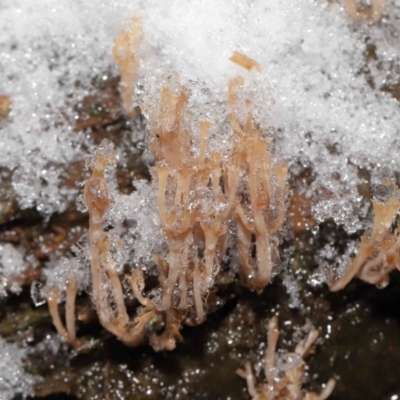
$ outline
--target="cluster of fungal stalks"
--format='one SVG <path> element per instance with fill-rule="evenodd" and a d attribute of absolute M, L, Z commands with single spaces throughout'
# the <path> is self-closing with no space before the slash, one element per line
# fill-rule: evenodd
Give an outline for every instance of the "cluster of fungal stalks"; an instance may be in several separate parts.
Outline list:
<path fill-rule="evenodd" d="M 245 83 L 242 77 L 231 80 L 228 93 L 229 121 L 235 135 L 233 148 L 229 157 L 223 157 L 219 150 L 207 151 L 207 140 L 211 122 L 206 120 L 198 122 L 200 148 L 197 155 L 192 155 L 190 151 L 193 135 L 183 121 L 188 98 L 188 90 L 180 84 L 177 74 L 171 74 L 162 90 L 159 105 L 150 116 L 150 135 L 149 146 L 157 161 L 153 171 L 154 180 L 158 191 L 158 204 L 163 232 L 167 239 L 169 250 L 167 257 L 159 262 L 163 281 L 163 306 L 166 310 L 172 306 L 181 309 L 189 309 L 193 304 L 194 320 L 198 323 L 205 319 L 206 300 L 220 268 L 220 260 L 225 251 L 229 233 L 228 226 L 231 221 L 236 221 L 241 279 L 242 283 L 252 289 L 260 291 L 268 284 L 271 278 L 273 262 L 277 256 L 275 234 L 284 221 L 287 168 L 286 164 L 273 162 L 270 152 L 271 144 L 261 138 L 261 132 L 255 128 L 250 112 L 243 123 L 233 110 L 236 100 L 235 89 Z M 188 298 L 188 291 L 193 291 L 193 299 Z M 256 257 L 252 256 L 255 249 Z"/>
<path fill-rule="evenodd" d="M 255 120 L 251 98 L 243 97 L 243 90 L 246 86 L 245 79 L 240 75 L 229 82 L 226 106 L 227 125 L 222 129 L 229 129 L 233 137 L 231 146 L 222 150 L 211 146 L 209 136 L 214 122 L 208 118 L 191 120 L 188 105 L 191 94 L 189 89 L 181 84 L 178 74 L 170 73 L 162 84 L 159 98 L 151 105 L 144 105 L 148 116 L 148 146 L 155 158 L 155 163 L 151 170 L 154 187 L 158 194 L 158 208 L 161 231 L 166 239 L 167 249 L 163 254 L 152 254 L 159 271 L 158 283 L 149 294 L 145 294 L 145 277 L 141 266 L 134 266 L 125 277 L 121 276 L 125 260 L 118 255 L 122 252 L 122 238 L 105 224 L 107 213 L 114 206 L 104 172 L 115 167 L 116 159 L 112 143 L 105 138 L 87 162 L 92 173 L 84 188 L 84 197 L 89 213 L 89 229 L 88 233 L 90 269 L 92 287 L 91 294 L 101 325 L 128 346 L 136 346 L 147 340 L 156 351 L 165 349 L 172 350 L 181 338 L 181 325 L 201 324 L 205 319 L 214 299 L 210 294 L 218 289 L 218 278 L 223 258 L 230 244 L 235 243 L 241 284 L 260 293 L 272 279 L 274 262 L 279 258 L 277 233 L 285 220 L 288 170 L 286 162 L 276 160 L 272 155 L 273 139 Z M 336 381 L 330 380 L 320 395 L 302 390 L 305 359 L 319 333 L 312 328 L 307 337 L 298 344 L 294 352 L 286 355 L 291 361 L 282 369 L 277 368 L 276 347 L 279 334 L 276 318 L 272 318 L 268 328 L 268 346 L 265 357 L 265 376 L 268 383 L 256 385 L 250 362 L 238 374 L 247 380 L 248 389 L 253 399 L 325 400 L 333 390 Z M 142 25 L 140 19 L 133 19 L 130 31 L 122 31 L 115 40 L 113 53 L 121 71 L 121 95 L 126 114 L 132 117 L 137 115 L 133 102 L 134 86 L 138 71 L 138 50 L 142 35 Z M 58 307 L 62 294 L 59 288 L 46 286 L 44 291 L 54 324 L 60 334 L 77 350 L 86 345 L 76 338 L 75 319 L 75 303 L 78 287 L 77 276 L 71 273 L 66 282 L 66 324 L 62 322 Z M 230 60 L 246 70 L 263 71 L 259 63 L 238 52 L 234 52 Z M 134 315 L 130 315 L 126 303 L 129 298 L 135 298 L 139 305 Z M 121 282 L 122 277 L 130 284 L 128 291 Z"/>
<path fill-rule="evenodd" d="M 306 337 L 297 344 L 294 352 L 277 356 L 276 348 L 279 336 L 279 331 L 277 325 L 277 317 L 270 318 L 268 326 L 268 344 L 265 352 L 264 367 L 264 373 L 266 382 L 257 384 L 250 361 L 245 362 L 244 369 L 238 369 L 237 374 L 246 380 L 249 393 L 253 400 L 325 400 L 330 396 L 334 389 L 336 383 L 334 379 L 329 380 L 320 394 L 309 392 L 303 389 L 303 381 L 305 365 L 305 359 L 312 351 L 312 346 L 318 336 L 318 331 L 312 327 Z"/>
<path fill-rule="evenodd" d="M 89 161 L 92 174 L 83 191 L 89 212 L 89 244 L 93 300 L 102 326 L 130 347 L 143 343 L 146 336 L 155 350 L 174 348 L 182 324 L 194 325 L 204 321 L 208 310 L 210 292 L 217 289 L 216 279 L 220 269 L 222 256 L 226 253 L 229 236 L 236 229 L 227 229 L 236 224 L 237 248 L 239 257 L 241 283 L 253 290 L 261 291 L 271 280 L 274 262 L 278 256 L 276 233 L 284 222 L 287 168 L 286 162 L 275 162 L 271 154 L 272 142 L 265 139 L 249 111 L 243 121 L 237 111 L 239 96 L 236 92 L 246 84 L 243 77 L 237 77 L 229 83 L 227 106 L 229 125 L 233 133 L 233 145 L 227 157 L 216 149 L 210 149 L 208 137 L 212 122 L 206 119 L 197 121 L 195 129 L 185 118 L 190 91 L 179 82 L 178 74 L 169 75 L 162 87 L 159 99 L 149 113 L 149 147 L 156 161 L 152 171 L 154 185 L 158 193 L 158 208 L 162 230 L 169 248 L 165 255 L 153 255 L 159 269 L 158 296 L 150 298 L 143 296 L 144 280 L 142 268 L 136 267 L 128 278 L 133 296 L 142 304 L 135 318 L 129 318 L 125 303 L 126 296 L 118 272 L 122 267 L 117 260 L 122 241 L 113 230 L 104 231 L 105 215 L 112 206 L 104 171 L 115 166 L 115 156 L 111 142 L 104 140 Z M 73 345 L 77 346 L 72 319 L 76 290 L 67 290 L 67 329 L 63 328 L 54 299 L 54 291 L 49 291 L 48 301 L 57 330 Z M 162 320 L 164 331 L 155 333 L 147 327 L 158 320 Z M 193 142 L 199 143 L 198 152 L 191 149 Z"/>
<path fill-rule="evenodd" d="M 112 143 L 105 138 L 89 162 L 92 169 L 92 175 L 86 183 L 84 190 L 84 195 L 89 212 L 89 233 L 88 231 L 92 287 L 92 295 L 100 321 L 103 327 L 129 346 L 134 346 L 143 343 L 146 324 L 157 316 L 158 312 L 151 300 L 138 296 L 137 298 L 143 306 L 132 322 L 129 316 L 125 303 L 124 293 L 118 272 L 118 267 L 115 254 L 121 248 L 121 240 L 112 230 L 105 232 L 104 227 L 104 218 L 111 205 L 107 182 L 103 172 L 110 167 L 115 167 L 115 156 Z M 134 270 L 130 277 L 133 292 L 139 294 L 144 289 L 143 278 L 140 274 L 141 270 Z"/>
<path fill-rule="evenodd" d="M 78 289 L 78 283 L 75 276 L 71 275 L 67 281 L 65 290 L 66 294 L 66 303 L 65 307 L 66 313 L 65 318 L 66 324 L 63 323 L 59 312 L 58 305 L 62 298 L 62 292 L 58 287 L 54 286 L 46 285 L 43 290 L 43 293 L 46 299 L 50 314 L 54 325 L 59 333 L 66 342 L 70 343 L 73 348 L 78 349 L 85 345 L 79 341 L 76 336 L 75 311 L 75 302 Z"/>
<path fill-rule="evenodd" d="M 357 277 L 366 282 L 383 287 L 387 285 L 389 281 L 389 273 L 396 269 L 400 269 L 400 232 L 398 226 L 393 232 L 389 231 L 400 208 L 400 189 L 388 179 L 384 179 L 383 184 L 376 188 L 376 195 L 372 200 L 375 216 L 372 230 L 368 230 L 363 234 L 358 252 L 352 263 L 342 277 L 330 284 L 330 291 L 336 291 L 341 290 L 350 282 L 353 277 Z"/>
<path fill-rule="evenodd" d="M 238 248 L 240 264 L 241 283 L 253 290 L 260 292 L 271 280 L 273 264 L 278 256 L 276 234 L 283 224 L 286 212 L 285 199 L 287 192 L 286 180 L 288 171 L 286 162 L 275 162 L 271 156 L 272 142 L 262 138 L 262 132 L 256 127 L 251 112 L 248 112 L 243 122 L 235 111 L 235 106 L 238 102 L 236 89 L 244 85 L 243 77 L 237 77 L 230 82 L 228 94 L 228 106 L 230 110 L 228 117 L 229 122 L 236 136 L 236 140 L 231 157 L 225 168 L 238 179 L 238 186 L 244 189 L 242 193 L 236 192 L 237 198 L 234 204 L 234 217 L 236 222 L 238 239 Z M 256 254 L 253 258 L 253 249 Z"/>

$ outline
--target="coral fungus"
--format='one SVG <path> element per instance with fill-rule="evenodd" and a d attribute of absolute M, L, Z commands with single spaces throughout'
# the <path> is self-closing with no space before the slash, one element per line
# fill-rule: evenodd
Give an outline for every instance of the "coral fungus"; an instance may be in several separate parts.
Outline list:
<path fill-rule="evenodd" d="M 364 281 L 375 285 L 384 286 L 388 283 L 390 272 L 395 269 L 400 269 L 399 251 L 400 247 L 399 230 L 397 227 L 393 234 L 389 232 L 394 219 L 400 208 L 400 192 L 397 186 L 392 184 L 389 179 L 385 179 L 382 184 L 376 188 L 376 197 L 372 199 L 372 202 L 375 215 L 372 231 L 368 230 L 363 234 L 358 252 L 352 263 L 341 278 L 330 284 L 330 291 L 337 291 L 343 289 L 350 281 L 355 276 Z"/>
<path fill-rule="evenodd" d="M 318 336 L 318 331 L 312 327 L 306 337 L 297 344 L 294 352 L 277 357 L 276 348 L 279 336 L 279 331 L 277 325 L 277 317 L 270 318 L 268 326 L 268 345 L 265 352 L 264 369 L 264 373 L 266 380 L 266 384 L 257 384 L 250 362 L 246 362 L 244 369 L 238 369 L 237 374 L 246 380 L 249 393 L 253 400 L 301 400 L 324 400 L 328 398 L 334 389 L 335 385 L 335 379 L 330 379 L 321 393 L 308 392 L 302 389 L 305 363 L 304 360 L 311 352 L 311 347 Z"/>
<path fill-rule="evenodd" d="M 245 189 L 246 196 L 239 195 L 235 205 L 235 216 L 237 224 L 239 253 L 242 283 L 253 290 L 261 291 L 271 280 L 273 263 L 278 255 L 276 247 L 277 242 L 275 236 L 278 230 L 283 225 L 286 210 L 285 199 L 287 192 L 286 180 L 287 176 L 287 166 L 285 162 L 274 162 L 270 151 L 272 143 L 262 139 L 261 131 L 255 126 L 251 112 L 247 113 L 245 120 L 241 121 L 234 109 L 237 102 L 236 88 L 244 85 L 244 80 L 241 76 L 230 82 L 228 101 L 231 111 L 228 118 L 232 128 L 236 135 L 236 142 L 230 163 L 227 168 L 233 175 L 241 178 L 237 185 Z M 253 238 L 255 242 L 256 256 L 252 258 L 253 244 Z"/>
<path fill-rule="evenodd" d="M 231 57 L 230 56 L 230 61 L 231 61 L 239 65 L 248 70 L 254 69 L 258 71 L 258 72 L 262 72 L 262 68 L 260 64 L 254 60 L 243 54 L 236 51 L 235 51 Z"/>
<path fill-rule="evenodd" d="M 113 245 L 118 248 L 119 244 L 118 236 L 113 235 L 113 231 L 105 232 L 103 228 L 104 217 L 111 204 L 104 172 L 107 168 L 115 166 L 115 155 L 112 149 L 114 145 L 105 139 L 95 153 L 89 163 L 92 169 L 92 175 L 85 185 L 84 193 L 89 212 L 89 234 L 90 258 L 93 296 L 100 322 L 104 328 L 111 332 L 127 345 L 134 346 L 143 342 L 146 324 L 157 316 L 158 312 L 151 301 L 139 295 L 138 299 L 144 306 L 133 321 L 129 319 L 124 299 L 123 287 L 117 272 L 115 256 L 113 258 L 112 249 Z M 143 280 L 138 272 L 133 272 L 130 279 L 134 293 L 140 293 L 143 289 Z M 165 347 L 170 347 L 166 342 Z"/>
<path fill-rule="evenodd" d="M 117 37 L 114 41 L 113 56 L 120 69 L 121 79 L 120 88 L 121 86 L 122 98 L 124 108 L 129 116 L 134 117 L 138 114 L 133 103 L 133 93 L 139 66 L 139 61 L 138 54 L 142 36 L 142 29 L 141 20 L 138 18 L 132 18 L 129 29 L 120 31 Z"/>
<path fill-rule="evenodd" d="M 146 336 L 155 350 L 174 348 L 182 324 L 194 325 L 203 322 L 208 311 L 210 293 L 218 288 L 217 277 L 229 243 L 237 243 L 241 282 L 253 290 L 261 291 L 271 280 L 274 262 L 278 258 L 276 233 L 284 221 L 287 171 L 286 163 L 275 161 L 271 153 L 272 139 L 265 139 L 260 127 L 254 121 L 249 108 L 243 118 L 238 111 L 241 107 L 239 90 L 246 85 L 243 77 L 234 78 L 229 85 L 227 107 L 228 127 L 232 132 L 234 140 L 228 155 L 217 149 L 211 150 L 207 139 L 213 123 L 205 118 L 192 122 L 187 114 L 190 91 L 180 83 L 178 75 L 172 72 L 162 85 L 160 96 L 148 109 L 149 148 L 157 161 L 152 169 L 153 183 L 158 193 L 158 209 L 162 230 L 168 249 L 165 254 L 153 254 L 159 269 L 159 283 L 151 298 L 143 295 L 145 280 L 141 266 L 134 267 L 128 277 L 131 288 L 131 295 L 139 301 L 141 308 L 133 320 L 129 317 L 125 302 L 126 295 L 118 273 L 123 267 L 120 254 L 122 240 L 114 230 L 105 230 L 105 216 L 113 206 L 104 172 L 116 164 L 111 142 L 104 140 L 87 163 L 93 173 L 85 185 L 84 196 L 89 212 L 89 245 L 93 299 L 102 325 L 126 344 L 132 346 L 142 343 Z M 49 291 L 48 301 L 56 327 L 65 339 L 76 346 L 76 341 L 73 324 L 73 300 L 77 291 L 67 290 L 67 330 L 62 324 L 57 312 L 56 304 L 60 297 Z M 155 333 L 145 328 L 155 320 L 163 321 L 163 333 Z M 198 143 L 198 148 L 193 152 L 193 143 Z M 251 102 L 245 99 L 248 109 Z M 237 229 L 228 229 L 235 224 Z"/>
<path fill-rule="evenodd" d="M 236 186 L 232 179 L 226 180 L 225 195 L 219 182 L 222 175 L 221 154 L 214 152 L 206 154 L 207 136 L 211 123 L 205 120 L 199 122 L 200 147 L 198 156 L 190 156 L 191 134 L 183 125 L 183 118 L 188 96 L 188 90 L 181 86 L 176 75 L 171 75 L 168 85 L 164 86 L 161 93 L 159 106 L 150 117 L 151 136 L 149 142 L 150 148 L 157 160 L 153 173 L 158 189 L 158 207 L 164 234 L 167 238 L 169 251 L 165 261 L 160 263 L 163 279 L 163 291 L 162 308 L 167 309 L 175 306 L 180 309 L 187 309 L 190 304 L 188 297 L 189 286 L 193 287 L 193 298 L 197 323 L 205 319 L 204 301 L 219 269 L 218 257 L 222 254 L 228 221 L 232 209 Z M 206 205 L 205 200 L 211 205 L 219 203 L 225 205 L 218 210 Z M 201 248 L 204 254 L 203 259 L 199 259 L 198 252 Z M 178 284 L 179 291 L 175 294 L 175 285 Z"/>

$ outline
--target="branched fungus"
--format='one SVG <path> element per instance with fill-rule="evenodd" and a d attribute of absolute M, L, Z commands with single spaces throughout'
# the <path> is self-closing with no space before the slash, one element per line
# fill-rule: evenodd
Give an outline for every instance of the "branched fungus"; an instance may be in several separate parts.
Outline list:
<path fill-rule="evenodd" d="M 361 244 L 358 252 L 352 263 L 342 277 L 330 285 L 330 291 L 337 291 L 343 289 L 350 281 L 353 277 L 357 277 L 362 280 L 369 283 L 381 286 L 385 286 L 389 280 L 389 273 L 395 269 L 400 269 L 400 264 L 399 251 L 400 247 L 399 228 L 395 229 L 394 233 L 390 232 L 391 225 L 400 208 L 400 192 L 397 186 L 392 184 L 389 179 L 385 179 L 382 184 L 376 190 L 376 196 L 372 200 L 373 207 L 375 215 L 373 228 L 365 232 L 361 238 Z"/>
<path fill-rule="evenodd" d="M 206 152 L 208 134 L 211 124 L 208 120 L 199 121 L 200 147 L 198 155 L 192 155 L 190 150 L 192 134 L 184 124 L 183 119 L 189 95 L 188 90 L 180 84 L 176 74 L 171 74 L 161 92 L 159 106 L 155 108 L 150 116 L 150 127 L 151 135 L 149 141 L 150 148 L 156 159 L 156 164 L 153 170 L 154 181 L 158 191 L 158 206 L 163 232 L 167 239 L 169 252 L 163 264 L 168 268 L 162 268 L 163 290 L 162 307 L 166 310 L 173 308 L 184 310 L 193 305 L 197 324 L 205 319 L 205 300 L 219 270 L 219 259 L 224 250 L 223 246 L 233 202 L 234 184 L 230 182 L 226 184 L 224 193 L 220 184 L 223 171 L 220 152 Z M 189 298 L 188 293 L 191 287 L 193 292 L 193 299 Z M 208 207 L 207 204 L 220 204 L 220 207 Z M 205 255 L 199 259 L 199 251 Z"/>
<path fill-rule="evenodd" d="M 92 175 L 85 185 L 84 193 L 89 212 L 89 230 L 88 234 L 89 240 L 91 273 L 92 281 L 92 294 L 100 322 L 106 330 L 112 333 L 127 345 L 132 346 L 140 344 L 144 341 L 146 326 L 160 314 L 154 303 L 148 299 L 144 298 L 141 292 L 144 286 L 143 277 L 138 271 L 132 273 L 131 278 L 132 289 L 142 306 L 135 318 L 131 319 L 128 314 L 125 303 L 123 288 L 117 271 L 115 259 L 111 251 L 111 241 L 118 248 L 119 237 L 112 231 L 105 232 L 103 228 L 105 214 L 112 204 L 108 191 L 108 186 L 103 172 L 108 168 L 115 166 L 115 156 L 112 143 L 104 139 L 92 158 L 88 161 L 92 171 Z M 169 327 L 167 324 L 165 336 L 167 336 L 165 342 L 159 344 L 157 350 L 164 348 L 174 348 L 174 343 L 169 336 Z"/>
<path fill-rule="evenodd" d="M 241 283 L 260 293 L 271 280 L 274 262 L 278 257 L 276 233 L 283 223 L 286 209 L 285 201 L 287 190 L 287 165 L 283 162 L 276 162 L 272 154 L 272 137 L 254 121 L 252 100 L 240 92 L 246 87 L 244 78 L 240 77 L 230 80 L 225 113 L 228 123 L 223 126 L 233 138 L 232 146 L 222 149 L 210 146 L 209 137 L 214 122 L 205 117 L 194 117 L 188 109 L 191 93 L 180 81 L 178 74 L 170 73 L 162 83 L 159 97 L 145 107 L 148 118 L 148 146 L 155 158 L 155 163 L 151 170 L 154 186 L 158 194 L 158 209 L 161 231 L 165 238 L 167 249 L 163 254 L 154 254 L 153 258 L 159 269 L 158 283 L 151 298 L 144 296 L 145 280 L 141 266 L 132 267 L 127 279 L 131 287 L 131 293 L 126 293 L 121 282 L 120 272 L 124 266 L 117 254 L 122 253 L 122 240 L 114 230 L 106 229 L 105 217 L 113 206 L 105 173 L 107 169 L 115 167 L 116 162 L 112 143 L 105 139 L 87 162 L 93 173 L 84 186 L 84 196 L 89 212 L 89 229 L 88 233 L 93 300 L 102 326 L 126 344 L 132 346 L 138 345 L 147 338 L 155 350 L 174 349 L 176 340 L 181 338 L 180 329 L 183 324 L 192 325 L 202 323 L 208 313 L 210 292 L 217 290 L 217 278 L 228 243 L 237 243 Z M 131 33 L 120 34 L 116 41 L 114 54 L 121 67 L 124 106 L 129 110 L 128 97 L 131 98 L 132 87 L 124 83 L 133 81 L 138 61 L 130 50 L 140 37 L 140 21 L 134 19 Z M 67 301 L 67 330 L 62 324 L 55 311 L 53 296 L 48 297 L 55 325 L 64 338 L 73 344 L 75 340 L 71 324 L 74 305 L 72 300 Z M 236 52 L 231 59 L 246 69 L 261 69 L 258 63 Z M 129 317 L 125 302 L 127 296 L 134 297 L 141 305 L 135 318 Z M 147 328 L 161 318 L 165 330 L 156 333 Z M 120 47 L 125 49 L 123 58 L 118 52 Z"/>
<path fill-rule="evenodd" d="M 231 159 L 226 169 L 231 176 L 231 180 L 236 179 L 235 185 L 245 188 L 245 195 L 238 192 L 235 201 L 235 215 L 238 233 L 238 247 L 240 262 L 242 284 L 259 292 L 271 281 L 273 263 L 278 257 L 276 234 L 283 224 L 286 212 L 285 202 L 287 191 L 287 164 L 283 162 L 275 162 L 271 155 L 272 142 L 262 138 L 262 133 L 256 126 L 252 114 L 248 112 L 245 120 L 241 120 L 235 110 L 238 99 L 236 92 L 237 88 L 244 85 L 244 80 L 241 76 L 230 81 L 228 103 L 230 108 L 229 121 L 236 136 L 236 140 Z M 253 249 L 256 254 L 253 258 Z"/>
<path fill-rule="evenodd" d="M 302 388 L 303 382 L 305 363 L 304 359 L 312 352 L 311 347 L 318 336 L 318 331 L 312 327 L 306 337 L 298 343 L 293 353 L 281 354 L 277 356 L 276 348 L 279 336 L 279 331 L 277 325 L 277 317 L 270 318 L 268 326 L 268 345 L 265 352 L 264 365 L 264 375 L 267 383 L 257 384 L 257 380 L 253 373 L 251 363 L 247 361 L 244 369 L 238 369 L 237 374 L 246 380 L 249 393 L 253 400 L 324 400 L 328 398 L 333 391 L 335 386 L 335 379 L 330 379 L 321 393 L 308 392 Z"/>

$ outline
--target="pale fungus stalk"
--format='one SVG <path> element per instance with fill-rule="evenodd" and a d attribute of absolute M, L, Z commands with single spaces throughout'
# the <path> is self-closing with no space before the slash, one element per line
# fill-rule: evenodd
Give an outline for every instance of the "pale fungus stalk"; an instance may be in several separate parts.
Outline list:
<path fill-rule="evenodd" d="M 123 105 L 128 116 L 132 117 L 136 117 L 138 113 L 134 106 L 134 88 L 138 72 L 139 64 L 139 53 L 142 36 L 142 26 L 140 18 L 133 18 L 128 28 L 120 31 L 117 37 L 114 41 L 113 56 L 120 69 L 121 79 L 120 83 Z"/>
<path fill-rule="evenodd" d="M 257 384 L 257 380 L 254 375 L 250 362 L 245 362 L 245 368 L 236 370 L 238 375 L 246 380 L 249 393 L 253 400 L 324 400 L 328 398 L 333 391 L 336 383 L 334 379 L 329 380 L 320 394 L 303 390 L 303 382 L 305 363 L 304 359 L 311 353 L 312 346 L 318 336 L 318 331 L 312 327 L 306 337 L 298 343 L 293 353 L 287 353 L 286 356 L 277 353 L 277 346 L 279 335 L 279 331 L 277 325 L 277 317 L 270 318 L 268 326 L 268 343 L 264 360 L 264 372 L 266 383 L 261 383 Z M 279 357 L 283 359 L 285 357 L 292 360 L 292 361 L 279 369 L 277 361 Z"/>
<path fill-rule="evenodd" d="M 161 84 L 159 97 L 145 107 L 148 117 L 148 146 L 155 158 L 155 164 L 152 168 L 153 184 L 158 195 L 158 209 L 161 229 L 168 249 L 162 254 L 152 256 L 159 268 L 158 287 L 152 292 L 157 294 L 150 298 L 144 294 L 145 278 L 140 266 L 135 266 L 127 277 L 132 293 L 125 293 L 119 271 L 123 269 L 115 253 L 121 252 L 123 239 L 112 230 L 105 229 L 106 216 L 113 206 L 105 171 L 116 166 L 116 159 L 112 143 L 105 138 L 87 163 L 93 172 L 84 187 L 84 196 L 89 212 L 89 229 L 88 233 L 93 300 L 102 326 L 128 345 L 135 346 L 147 339 L 156 350 L 173 349 L 183 324 L 194 325 L 204 322 L 208 311 L 209 294 L 215 289 L 222 259 L 227 250 L 228 236 L 236 233 L 227 228 L 236 223 L 241 283 L 253 290 L 262 291 L 272 278 L 274 263 L 278 257 L 276 233 L 283 223 L 286 209 L 285 201 L 287 190 L 287 165 L 272 156 L 272 139 L 254 120 L 252 113 L 252 101 L 239 92 L 246 86 L 244 77 L 233 78 L 229 83 L 226 110 L 229 123 L 224 127 L 233 133 L 233 145 L 225 150 L 211 147 L 209 137 L 214 123 L 205 117 L 192 120 L 188 108 L 191 91 L 181 83 L 177 73 L 170 73 Z M 114 55 L 120 65 L 123 103 L 129 114 L 133 87 L 128 83 L 134 81 L 138 59 L 131 50 L 139 45 L 141 33 L 140 22 L 134 18 L 130 32 L 121 32 L 115 42 Z M 72 300 L 75 289 L 72 280 L 67 303 L 67 333 L 63 332 L 60 323 L 56 320 L 59 331 L 71 342 L 75 340 L 73 320 L 75 304 Z M 246 69 L 261 71 L 260 64 L 236 51 L 231 60 Z M 136 316 L 130 316 L 126 306 L 126 296 L 134 297 L 140 304 Z M 162 321 L 162 331 L 154 332 L 148 327 L 155 321 Z M 246 117 L 242 119 L 238 111 L 243 106 Z M 194 142 L 197 146 L 193 152 Z"/>
<path fill-rule="evenodd" d="M 384 286 L 388 283 L 389 277 L 389 273 L 393 270 L 400 267 L 399 256 L 400 241 L 397 229 L 393 234 L 389 232 L 394 219 L 400 208 L 400 193 L 398 188 L 386 179 L 380 187 L 389 193 L 388 198 L 384 199 L 372 199 L 373 208 L 375 213 L 372 231 L 366 231 L 361 238 L 361 243 L 357 254 L 343 276 L 330 284 L 330 291 L 337 291 L 342 289 L 355 277 L 372 284 Z"/>

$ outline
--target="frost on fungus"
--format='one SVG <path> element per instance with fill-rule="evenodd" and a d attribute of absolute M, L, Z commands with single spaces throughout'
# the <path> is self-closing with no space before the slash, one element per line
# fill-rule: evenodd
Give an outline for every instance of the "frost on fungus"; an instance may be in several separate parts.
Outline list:
<path fill-rule="evenodd" d="M 321 393 L 308 392 L 302 388 L 305 365 L 305 360 L 312 352 L 312 346 L 320 333 L 313 327 L 310 328 L 308 333 L 305 338 L 296 345 L 294 352 L 283 354 L 278 354 L 276 349 L 279 336 L 279 332 L 277 322 L 277 317 L 272 317 L 268 324 L 268 344 L 265 353 L 263 374 L 264 372 L 266 383 L 258 383 L 253 373 L 251 363 L 247 361 L 244 369 L 238 369 L 237 374 L 246 380 L 249 393 L 253 400 L 324 400 L 328 398 L 333 391 L 335 386 L 335 379 L 330 379 Z"/>
<path fill-rule="evenodd" d="M 132 96 L 137 79 L 139 64 L 139 52 L 142 34 L 141 20 L 138 18 L 132 18 L 129 30 L 121 30 L 114 41 L 113 56 L 120 69 L 121 79 L 121 95 L 124 107 L 127 114 L 132 117 L 138 116 L 138 115 L 133 104 L 133 98 Z"/>
<path fill-rule="evenodd" d="M 400 270 L 400 246 L 399 229 L 397 226 L 393 232 L 390 230 L 394 220 L 400 208 L 400 193 L 399 188 L 390 181 L 390 179 L 385 179 L 382 185 L 375 187 L 375 195 L 372 200 L 374 214 L 374 222 L 372 230 L 368 230 L 362 235 L 359 249 L 351 264 L 342 276 L 338 279 L 330 282 L 330 291 L 337 291 L 343 289 L 350 281 L 354 276 L 364 281 L 384 288 L 389 282 L 389 273 L 396 269 Z"/>
<path fill-rule="evenodd" d="M 382 17 L 383 11 L 384 13 L 385 4 L 387 0 L 372 0 L 370 6 L 366 8 L 359 7 L 356 0 L 344 0 L 345 7 L 348 12 L 351 16 L 357 20 L 370 20 L 376 23 L 380 21 Z"/>
<path fill-rule="evenodd" d="M 251 99 L 241 99 L 240 89 L 245 88 L 245 79 L 240 76 L 230 80 L 226 104 L 227 126 L 233 137 L 233 145 L 225 153 L 209 145 L 209 135 L 214 121 L 206 118 L 192 119 L 188 107 L 191 94 L 189 89 L 181 84 L 175 72 L 164 77 L 158 99 L 147 106 L 149 135 L 148 140 L 149 148 L 156 160 L 152 170 L 153 184 L 158 194 L 158 208 L 160 228 L 168 250 L 152 255 L 158 267 L 158 288 L 153 289 L 149 295 L 144 295 L 145 277 L 141 264 L 134 266 L 126 278 L 130 284 L 130 293 L 140 304 L 137 315 L 130 318 L 125 303 L 125 291 L 121 282 L 120 272 L 123 268 L 124 259 L 117 254 L 123 252 L 123 240 L 114 229 L 105 230 L 106 216 L 115 206 L 105 174 L 106 170 L 114 168 L 116 160 L 112 143 L 105 139 L 87 162 L 93 173 L 84 187 L 84 197 L 89 213 L 89 243 L 92 296 L 101 324 L 127 345 L 134 346 L 143 342 L 147 335 L 152 346 L 157 350 L 174 348 L 176 340 L 181 338 L 179 331 L 182 324 L 198 324 L 204 321 L 209 307 L 208 299 L 211 291 L 217 290 L 222 259 L 230 243 L 237 243 L 241 283 L 259 292 L 270 282 L 278 255 L 276 234 L 284 221 L 287 171 L 286 163 L 275 160 L 271 152 L 273 139 L 264 134 L 253 118 Z M 58 292 L 50 291 L 47 298 L 56 327 L 65 339 L 77 348 L 73 319 L 74 299 L 77 291 L 75 277 L 68 279 L 66 298 L 67 302 L 66 329 L 62 324 L 55 308 L 59 297 Z M 153 332 L 146 327 L 158 320 L 163 320 L 164 328 L 161 334 Z"/>
<path fill-rule="evenodd" d="M 286 0 L 268 1 L 205 0 L 200 2 L 152 0 L 97 2 L 47 0 L 33 4 L 31 0 L 5 0 L 0 8 L 0 86 L 0 171 L 1 175 L 0 200 L 1 221 L 12 222 L 6 202 L 41 215 L 44 225 L 70 208 L 78 190 L 73 183 L 83 175 L 69 173 L 70 166 L 80 169 L 88 148 L 99 140 L 97 127 L 86 122 L 80 111 L 88 97 L 96 97 L 98 88 L 93 82 L 108 82 L 118 77 L 123 112 L 116 103 L 103 135 L 125 135 L 114 151 L 111 141 L 105 141 L 92 152 L 88 165 L 92 175 L 86 182 L 83 198 L 89 213 L 90 225 L 77 258 L 58 260 L 67 250 L 59 250 L 40 272 L 39 261 L 18 242 L 0 243 L 0 297 L 11 291 L 16 293 L 33 266 L 47 281 L 37 302 L 47 301 L 55 326 L 62 337 L 77 349 L 84 345 L 75 334 L 75 296 L 88 288 L 103 327 L 131 347 L 147 341 L 157 350 L 174 348 L 183 326 L 201 324 L 216 305 L 216 295 L 224 282 L 238 280 L 249 289 L 260 293 L 277 273 L 279 232 L 285 218 L 288 168 L 296 185 L 298 203 L 309 203 L 310 221 L 323 224 L 330 217 L 348 233 L 364 228 L 363 219 L 368 211 L 367 196 L 357 190 L 400 170 L 398 152 L 399 0 L 343 1 Z M 375 214 L 374 227 L 363 234 L 359 250 L 344 273 L 329 274 L 328 283 L 333 292 L 344 288 L 354 277 L 384 287 L 391 271 L 399 267 L 399 230 L 391 226 L 399 207 L 398 189 L 385 181 L 372 203 Z M 136 190 L 130 196 L 118 192 L 113 177 L 115 164 L 127 164 L 128 148 L 142 132 L 133 131 L 136 121 L 126 119 L 140 114 L 147 123 L 147 138 L 141 143 L 153 156 L 150 169 L 152 181 L 133 182 Z M 295 368 L 285 379 L 298 392 L 300 370 Z M 297 276 L 287 280 L 292 293 L 304 293 Z M 298 233 L 309 228 L 300 214 Z M 290 264 L 293 253 L 285 248 L 285 266 Z M 330 258 L 335 258 L 334 242 L 329 239 Z M 58 307 L 65 300 L 65 317 Z M 248 381 L 253 379 L 250 368 L 246 367 Z M 117 32 L 123 19 L 126 27 Z"/>

